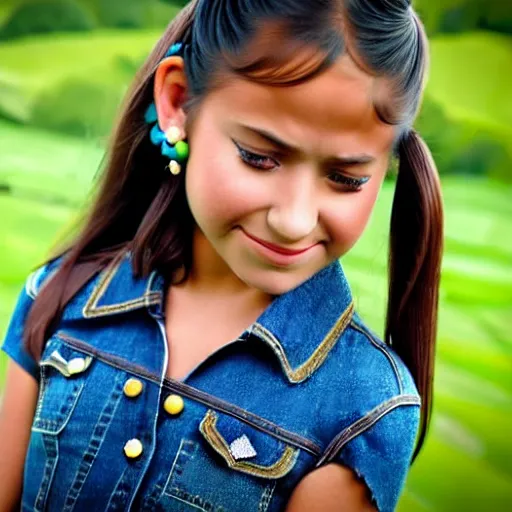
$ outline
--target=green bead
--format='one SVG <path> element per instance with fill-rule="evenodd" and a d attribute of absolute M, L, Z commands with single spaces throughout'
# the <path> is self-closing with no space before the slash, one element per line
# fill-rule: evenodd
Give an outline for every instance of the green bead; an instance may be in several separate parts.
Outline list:
<path fill-rule="evenodd" d="M 189 155 L 189 144 L 183 141 L 178 141 L 175 146 L 176 151 L 179 159 L 183 161 L 187 159 Z"/>

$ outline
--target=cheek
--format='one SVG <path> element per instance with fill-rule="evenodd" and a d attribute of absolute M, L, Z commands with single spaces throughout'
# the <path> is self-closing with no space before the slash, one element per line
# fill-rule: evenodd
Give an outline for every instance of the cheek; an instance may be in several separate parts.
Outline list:
<path fill-rule="evenodd" d="M 198 223 L 207 226 L 222 223 L 234 224 L 248 211 L 257 200 L 254 187 L 249 173 L 245 170 L 232 148 L 226 147 L 221 148 L 219 143 L 217 151 L 193 153 L 190 158 L 187 169 L 186 184 L 187 196 L 191 210 Z"/>

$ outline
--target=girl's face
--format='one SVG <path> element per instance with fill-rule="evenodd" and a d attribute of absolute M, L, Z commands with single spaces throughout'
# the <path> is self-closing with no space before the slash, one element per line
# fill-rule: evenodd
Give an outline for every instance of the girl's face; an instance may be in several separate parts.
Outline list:
<path fill-rule="evenodd" d="M 394 128 L 379 121 L 372 104 L 375 79 L 360 69 L 348 55 L 344 55 L 329 70 L 306 82 L 290 87 L 275 87 L 257 84 L 241 78 L 232 78 L 205 98 L 195 116 L 188 138 L 191 150 L 186 172 L 186 190 L 189 204 L 197 225 L 195 240 L 196 259 L 219 274 L 271 295 L 279 295 L 296 287 L 349 250 L 361 235 L 369 219 L 388 167 Z M 304 250 L 300 255 L 285 256 L 265 247 L 256 239 L 293 251 Z"/>

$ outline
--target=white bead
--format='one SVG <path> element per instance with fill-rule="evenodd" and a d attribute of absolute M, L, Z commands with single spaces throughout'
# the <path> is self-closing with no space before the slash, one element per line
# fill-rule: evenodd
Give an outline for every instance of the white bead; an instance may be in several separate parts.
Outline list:
<path fill-rule="evenodd" d="M 181 171 L 181 165 L 177 162 L 174 160 L 173 160 L 169 163 L 169 167 L 168 165 L 170 172 L 174 175 L 179 175 Z"/>
<path fill-rule="evenodd" d="M 176 126 L 171 126 L 167 131 L 165 135 L 167 140 L 169 144 L 174 145 L 181 139 L 181 129 Z"/>

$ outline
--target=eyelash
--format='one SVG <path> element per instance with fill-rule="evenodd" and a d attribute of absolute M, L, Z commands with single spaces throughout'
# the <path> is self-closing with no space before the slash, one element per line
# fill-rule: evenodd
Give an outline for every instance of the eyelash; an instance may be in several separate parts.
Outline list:
<path fill-rule="evenodd" d="M 269 171 L 280 164 L 276 160 L 270 157 L 251 152 L 241 147 L 238 143 L 233 140 L 234 143 L 238 151 L 240 157 L 243 162 L 253 168 Z M 369 181 L 370 177 L 357 178 L 349 177 L 340 173 L 336 172 L 330 175 L 335 177 L 340 181 L 332 180 L 336 185 L 342 185 L 344 189 L 353 192 L 361 191 L 363 185 Z M 273 165 L 269 167 L 262 164 L 266 161 L 273 161 Z"/>

